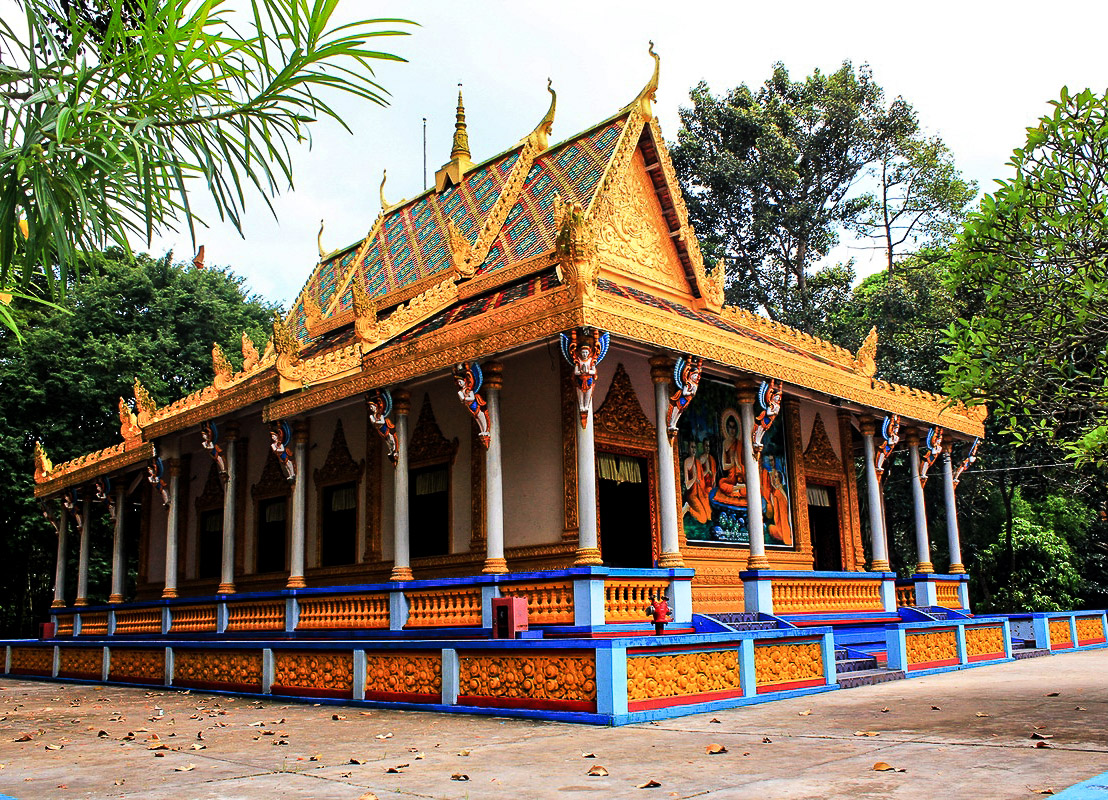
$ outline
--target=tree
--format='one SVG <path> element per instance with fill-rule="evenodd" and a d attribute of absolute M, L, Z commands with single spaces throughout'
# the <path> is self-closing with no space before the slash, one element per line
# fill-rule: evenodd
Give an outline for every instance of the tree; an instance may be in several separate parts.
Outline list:
<path fill-rule="evenodd" d="M 401 35 L 387 25 L 405 21 L 378 19 L 339 24 L 334 19 L 339 0 L 252 0 L 244 5 L 221 0 L 39 0 L 22 0 L 26 28 L 19 32 L 0 20 L 0 115 L 4 129 L 0 150 L 0 287 L 30 288 L 36 275 L 45 275 L 47 291 L 62 297 L 82 253 L 114 245 L 127 250 L 131 237 L 150 238 L 183 222 L 196 234 L 189 196 L 198 185 L 207 188 L 220 215 L 239 227 L 247 194 L 254 190 L 265 200 L 292 182 L 291 147 L 309 136 L 311 124 L 324 116 L 346 125 L 330 103 L 332 95 L 344 93 L 384 105 L 386 92 L 373 78 L 373 62 L 399 58 L 368 47 L 375 37 Z"/>
<path fill-rule="evenodd" d="M 1016 171 L 969 216 L 952 269 L 952 287 L 972 297 L 971 314 L 958 321 L 946 333 L 952 347 L 945 373 L 947 392 L 969 402 L 987 402 L 1003 428 L 1017 443 L 1038 439 L 1060 444 L 1080 463 L 1108 466 L 1108 100 L 1087 90 L 1074 95 L 1063 89 L 1059 100 L 1051 103 L 1053 111 L 1028 130 L 1027 145 L 1014 151 L 1010 164 Z"/>
<path fill-rule="evenodd" d="M 864 196 L 866 208 L 850 225 L 860 233 L 880 241 L 886 255 L 886 267 L 890 276 L 894 271 L 898 249 L 907 244 L 936 246 L 944 242 L 956 233 L 965 217 L 965 209 L 977 194 L 977 182 L 964 180 L 954 164 L 952 155 L 939 136 L 927 137 L 921 132 L 916 113 L 900 97 L 891 104 L 888 115 L 878 124 L 875 161 L 871 168 L 877 186 L 875 191 Z"/>
<path fill-rule="evenodd" d="M 777 63 L 769 80 L 756 92 L 744 84 L 717 98 L 703 81 L 691 91 L 692 106 L 679 110 L 682 124 L 673 153 L 674 165 L 688 200 L 690 216 L 708 255 L 728 259 L 728 302 L 810 330 L 819 315 L 811 279 L 811 267 L 836 244 L 838 227 L 857 219 L 867 206 L 864 200 L 848 196 L 863 168 L 874 159 L 878 127 L 887 115 L 881 90 L 865 66 L 856 72 L 848 61 L 832 74 L 816 71 L 803 81 L 792 81 L 784 65 Z"/>
<path fill-rule="evenodd" d="M 10 634 L 29 634 L 33 623 L 44 618 L 52 587 L 56 541 L 33 501 L 32 451 L 35 440 L 42 440 L 56 463 L 119 442 L 118 398 L 131 398 L 136 375 L 160 403 L 167 403 L 209 384 L 212 376 L 211 344 L 218 341 L 233 361 L 245 330 L 262 350 L 269 332 L 274 306 L 246 293 L 241 279 L 222 269 L 199 270 L 143 255 L 132 258 L 117 250 L 86 259 L 83 280 L 69 289 L 72 312 L 15 301 L 12 308 L 26 341 L 21 345 L 10 331 L 0 331 L 0 531 L 0 629 Z M 94 550 L 103 560 L 90 569 L 92 596 L 106 599 L 110 530 L 103 524 L 90 530 L 99 540 Z"/>

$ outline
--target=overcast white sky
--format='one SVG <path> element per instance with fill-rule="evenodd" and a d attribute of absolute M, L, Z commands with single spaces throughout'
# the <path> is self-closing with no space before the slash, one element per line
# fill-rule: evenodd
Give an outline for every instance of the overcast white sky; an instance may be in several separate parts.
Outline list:
<path fill-rule="evenodd" d="M 316 234 L 321 217 L 327 221 L 323 241 L 329 250 L 363 237 L 379 210 L 378 190 L 382 169 L 389 170 L 386 198 L 393 203 L 423 189 L 421 118 L 428 117 L 428 176 L 449 157 L 457 83 L 464 82 L 471 151 L 478 162 L 507 148 L 532 129 L 547 108 L 546 79 L 551 76 L 559 96 L 553 141 L 561 140 L 611 115 L 635 96 L 651 73 L 646 41 L 653 39 L 663 64 L 656 111 L 667 139 L 676 137 L 678 106 L 687 103 L 688 89 L 703 78 L 718 93 L 742 83 L 762 84 L 775 61 L 783 61 L 797 79 L 817 67 L 831 72 L 844 60 L 868 64 L 889 97 L 902 95 L 915 106 L 925 127 L 944 138 L 964 173 L 989 190 L 995 177 L 1008 176 L 1007 159 L 1062 86 L 1106 90 L 1104 31 L 1108 16 L 1104 2 L 987 2 L 877 3 L 779 2 L 557 2 L 427 0 L 384 3 L 343 0 L 347 15 L 408 17 L 420 23 L 411 36 L 375 43 L 410 60 L 405 64 L 381 64 L 377 77 L 394 95 L 388 109 L 344 100 L 339 105 L 355 133 L 351 136 L 332 123 L 315 126 L 312 146 L 294 153 L 295 188 L 275 200 L 276 221 L 257 197 L 249 202 L 243 238 L 218 220 L 198 234 L 209 264 L 230 265 L 257 293 L 286 304 L 294 298 L 317 260 Z M 172 246 L 180 259 L 191 255 L 192 243 L 186 233 L 152 243 L 155 254 Z"/>

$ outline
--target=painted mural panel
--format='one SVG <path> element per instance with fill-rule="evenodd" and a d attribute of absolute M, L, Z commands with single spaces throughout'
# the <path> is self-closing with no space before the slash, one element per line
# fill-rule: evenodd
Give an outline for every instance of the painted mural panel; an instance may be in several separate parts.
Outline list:
<path fill-rule="evenodd" d="M 741 447 L 741 420 L 735 387 L 706 379 L 678 424 L 678 445 L 683 500 L 682 521 L 687 542 L 739 545 L 749 545 L 748 502 Z M 763 535 L 766 546 L 787 549 L 795 548 L 785 445 L 784 419 L 779 417 L 764 437 L 760 462 Z"/>

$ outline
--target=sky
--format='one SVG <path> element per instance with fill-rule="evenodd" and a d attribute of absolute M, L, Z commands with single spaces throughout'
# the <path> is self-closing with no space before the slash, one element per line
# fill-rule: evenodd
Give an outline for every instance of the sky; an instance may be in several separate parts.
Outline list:
<path fill-rule="evenodd" d="M 638 2 L 608 1 L 542 3 L 496 0 L 425 0 L 384 3 L 342 0 L 339 11 L 348 17 L 404 17 L 418 22 L 409 36 L 377 40 L 374 45 L 407 58 L 407 63 L 380 63 L 375 74 L 393 97 L 387 108 L 343 97 L 336 104 L 354 134 L 327 120 L 312 126 L 312 144 L 293 151 L 294 187 L 273 200 L 276 220 L 260 197 L 249 198 L 242 236 L 201 202 L 196 205 L 210 226 L 197 232 L 209 265 L 230 266 L 258 294 L 288 306 L 318 261 L 317 232 L 323 219 L 323 246 L 329 251 L 362 239 L 380 210 L 379 187 L 383 169 L 389 172 L 384 196 L 392 204 L 423 189 L 422 118 L 427 117 L 427 178 L 449 158 L 458 83 L 463 83 L 472 160 L 478 163 L 510 147 L 533 129 L 548 108 L 547 77 L 559 95 L 552 142 L 560 141 L 612 115 L 636 96 L 651 74 L 649 39 L 662 59 L 656 113 L 667 140 L 676 139 L 679 106 L 688 104 L 688 89 L 704 79 L 717 94 L 741 84 L 760 86 L 778 60 L 799 80 L 816 68 L 831 72 L 845 60 L 868 65 L 889 99 L 901 95 L 916 108 L 924 129 L 945 139 L 963 173 L 987 190 L 1011 170 L 1004 164 L 1063 85 L 1104 92 L 1107 87 L 1103 40 L 1108 4 L 1057 0 L 1048 5 L 1013 2 L 852 3 L 802 2 Z M 172 247 L 177 258 L 191 258 L 193 244 L 186 230 L 135 246 L 159 254 Z M 871 253 L 847 241 L 830 255 L 831 261 L 857 257 L 864 273 Z"/>

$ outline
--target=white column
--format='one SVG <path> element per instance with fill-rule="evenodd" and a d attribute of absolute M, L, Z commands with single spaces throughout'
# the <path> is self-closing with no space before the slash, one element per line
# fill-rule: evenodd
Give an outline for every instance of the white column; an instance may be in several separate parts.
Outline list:
<path fill-rule="evenodd" d="M 221 581 L 217 590 L 217 594 L 232 594 L 236 592 L 234 581 L 237 477 L 236 472 L 237 428 L 231 424 L 226 424 L 223 431 L 225 464 L 227 475 L 224 485 L 224 495 L 222 537 L 222 558 Z"/>
<path fill-rule="evenodd" d="M 578 546 L 575 556 L 575 565 L 599 565 L 603 563 L 598 544 L 597 527 L 597 504 L 593 408 L 590 400 L 585 427 L 580 425 L 579 415 L 573 415 L 577 438 L 578 519 L 579 524 Z"/>
<path fill-rule="evenodd" d="M 165 565 L 165 587 L 162 594 L 162 598 L 174 598 L 178 596 L 177 586 L 178 568 L 178 505 L 180 460 L 172 459 L 166 462 L 166 470 L 169 476 L 168 491 L 170 502 L 167 513 Z"/>
<path fill-rule="evenodd" d="M 54 600 L 53 598 L 52 607 L 63 607 L 65 603 L 64 598 L 65 584 L 67 533 L 69 518 L 68 510 L 62 505 L 60 511 L 57 534 L 58 538 L 57 547 Z"/>
<path fill-rule="evenodd" d="M 115 518 L 112 557 L 112 573 L 111 592 L 108 603 L 122 603 L 125 577 L 124 546 L 124 505 L 126 498 L 126 491 L 122 486 L 116 489 L 115 504 Z"/>
<path fill-rule="evenodd" d="M 76 606 L 84 606 L 89 604 L 87 595 L 88 585 L 89 545 L 89 531 L 91 500 L 86 490 L 81 512 L 80 523 L 78 527 L 80 535 L 78 571 Z"/>
<path fill-rule="evenodd" d="M 296 424 L 294 435 L 294 461 L 296 473 L 292 496 L 290 558 L 290 572 L 286 588 L 304 588 L 306 584 L 304 579 L 305 567 L 305 524 L 307 509 L 307 499 L 306 495 L 307 485 L 307 455 L 308 431 L 306 423 L 301 422 Z"/>
<path fill-rule="evenodd" d="M 486 559 L 482 572 L 488 574 L 507 574 L 508 569 L 504 555 L 503 489 L 499 404 L 499 394 L 502 387 L 502 363 L 490 360 L 481 367 L 484 375 L 483 385 L 486 391 L 486 400 L 490 429 L 489 446 L 485 458 L 486 525 Z"/>
<path fill-rule="evenodd" d="M 950 556 L 950 562 L 949 573 L 954 574 L 964 574 L 966 571 L 963 565 L 960 548 L 960 537 L 959 533 L 953 476 L 952 460 L 949 452 L 944 452 L 941 457 L 943 462 L 943 471 L 949 552 Z"/>
<path fill-rule="evenodd" d="M 754 414 L 753 409 L 757 389 L 751 382 L 739 385 L 739 397 L 742 426 L 742 451 L 748 515 L 749 547 L 748 570 L 769 569 L 769 564 L 765 550 L 760 468 L 753 451 Z"/>
<path fill-rule="evenodd" d="M 393 536 L 394 564 L 390 577 L 390 581 L 405 581 L 413 579 L 410 561 L 409 495 L 408 482 L 409 473 L 408 462 L 408 421 L 410 410 L 410 393 L 404 389 L 397 389 L 392 392 L 395 421 L 395 433 L 397 440 L 397 461 L 394 472 L 394 513 Z"/>
<path fill-rule="evenodd" d="M 679 546 L 679 527 L 678 502 L 673 447 L 667 429 L 667 419 L 669 408 L 670 375 L 672 370 L 672 364 L 666 356 L 657 356 L 650 359 L 652 377 L 655 389 L 658 480 L 661 552 L 658 561 L 658 568 L 678 568 L 684 566 Z"/>
<path fill-rule="evenodd" d="M 934 568 L 930 560 L 930 549 L 926 515 L 924 491 L 920 478 L 919 438 L 917 432 L 911 431 L 908 437 L 909 455 L 910 463 L 917 551 L 917 573 L 934 573 Z"/>
<path fill-rule="evenodd" d="M 890 570 L 884 529 L 882 488 L 876 472 L 874 439 L 875 425 L 872 419 L 864 419 L 861 425 L 864 447 L 864 456 L 866 469 L 868 502 L 871 531 L 872 557 L 872 567 L 874 571 L 885 572 Z"/>

